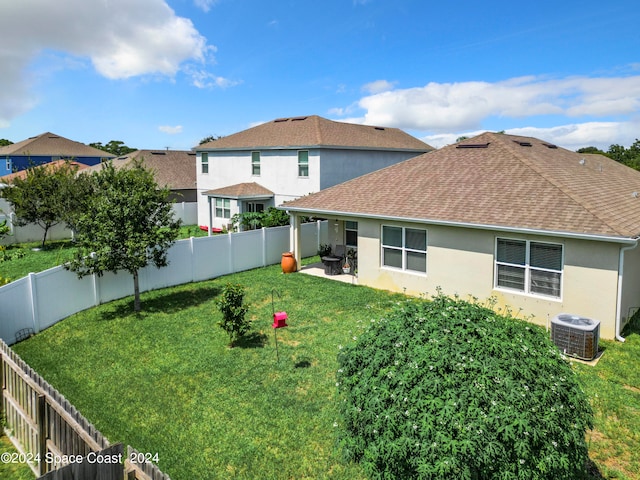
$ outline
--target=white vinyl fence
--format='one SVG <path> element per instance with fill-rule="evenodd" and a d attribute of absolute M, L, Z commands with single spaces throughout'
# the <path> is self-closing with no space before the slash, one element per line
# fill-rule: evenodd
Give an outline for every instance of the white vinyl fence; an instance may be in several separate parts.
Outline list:
<path fill-rule="evenodd" d="M 76 274 L 59 266 L 39 273 L 34 273 L 0 288 L 0 337 L 8 344 L 16 343 L 16 334 L 23 329 L 32 329 L 36 333 L 79 311 L 133 294 L 133 278 L 126 271 L 116 274 L 106 273 L 101 277 L 94 275 L 78 279 Z M 151 266 L 139 271 L 140 291 L 146 291 L 193 282 L 202 281 L 240 271 L 281 263 L 282 253 L 290 250 L 290 227 L 286 226 L 206 237 L 200 237 L 177 241 L 168 252 L 169 266 L 159 269 Z M 302 257 L 316 255 L 319 243 L 326 243 L 327 231 L 327 221 L 302 224 Z"/>
<path fill-rule="evenodd" d="M 5 219 L 10 229 L 10 234 L 1 240 L 0 243 L 5 245 L 17 243 L 36 242 L 41 242 L 45 231 L 39 226 L 35 224 L 29 224 L 25 226 L 18 226 L 14 225 L 17 216 L 12 212 L 8 203 L 0 198 L 0 223 Z M 180 202 L 172 205 L 175 218 L 180 219 L 184 225 L 193 225 L 197 224 L 197 202 Z M 72 232 L 64 224 L 59 224 L 50 229 L 47 235 L 47 241 L 62 240 L 72 238 Z"/>

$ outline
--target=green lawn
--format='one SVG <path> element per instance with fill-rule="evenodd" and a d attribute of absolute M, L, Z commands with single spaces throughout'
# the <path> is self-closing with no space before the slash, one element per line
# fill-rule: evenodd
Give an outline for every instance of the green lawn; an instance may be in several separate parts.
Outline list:
<path fill-rule="evenodd" d="M 21 459 L 18 452 L 11 443 L 9 439 L 0 433 L 0 479 L 15 480 L 32 480 L 36 477 L 26 463 L 20 461 Z"/>
<path fill-rule="evenodd" d="M 334 403 L 336 356 L 339 345 L 349 342 L 371 318 L 377 318 L 400 296 L 299 274 L 283 275 L 277 265 L 200 283 L 143 294 L 143 314 L 133 315 L 131 297 L 79 313 L 15 347 L 19 354 L 67 397 L 112 442 L 129 443 L 141 452 L 159 453 L 159 467 L 175 480 L 217 478 L 362 478 L 358 466 L 343 464 L 333 448 L 336 411 Z M 254 323 L 253 335 L 239 347 L 228 349 L 228 336 L 215 324 L 220 317 L 214 302 L 222 287 L 231 280 L 247 287 L 246 303 Z M 281 294 L 274 296 L 276 310 L 287 310 L 289 327 L 278 331 L 279 363 L 277 359 L 272 324 L 272 289 Z"/>
<path fill-rule="evenodd" d="M 364 478 L 358 465 L 344 464 L 334 447 L 336 353 L 340 345 L 348 344 L 372 318 L 379 318 L 400 295 L 298 274 L 283 275 L 276 265 L 203 282 L 143 294 L 143 314 L 134 316 L 131 297 L 79 313 L 15 347 L 16 351 L 62 393 L 113 442 L 121 441 L 143 452 L 159 453 L 159 467 L 175 480 L 219 478 L 323 478 L 350 479 Z M 640 374 L 637 364 L 640 353 L 640 335 L 637 328 L 624 343 L 602 342 L 606 352 L 596 367 L 575 363 L 575 368 L 596 411 L 596 427 L 588 436 L 591 457 L 601 474 L 593 478 L 640 479 Z M 227 281 L 246 285 L 249 316 L 254 321 L 254 334 L 239 347 L 227 349 L 228 338 L 215 322 L 221 318 L 214 301 Z M 282 294 L 274 297 L 276 310 L 287 310 L 290 327 L 277 331 L 280 359 L 277 363 L 272 320 L 272 289 Z"/>

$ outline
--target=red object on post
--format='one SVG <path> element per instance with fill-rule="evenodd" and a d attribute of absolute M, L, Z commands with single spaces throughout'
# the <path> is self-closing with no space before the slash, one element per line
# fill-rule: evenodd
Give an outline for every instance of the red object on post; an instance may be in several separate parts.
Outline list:
<path fill-rule="evenodd" d="M 285 312 L 277 312 L 273 314 L 274 321 L 272 327 L 275 329 L 285 327 L 287 327 L 286 321 L 288 317 L 287 313 Z"/>

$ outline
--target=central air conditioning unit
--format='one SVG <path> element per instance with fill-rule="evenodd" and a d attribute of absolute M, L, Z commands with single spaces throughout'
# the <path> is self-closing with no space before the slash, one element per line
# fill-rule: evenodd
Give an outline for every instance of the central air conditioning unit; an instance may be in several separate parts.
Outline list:
<path fill-rule="evenodd" d="M 560 314 L 551 319 L 551 337 L 554 344 L 566 355 L 572 356 L 584 360 L 592 360 L 597 356 L 598 350 L 600 321 L 576 315 L 566 314 Z"/>

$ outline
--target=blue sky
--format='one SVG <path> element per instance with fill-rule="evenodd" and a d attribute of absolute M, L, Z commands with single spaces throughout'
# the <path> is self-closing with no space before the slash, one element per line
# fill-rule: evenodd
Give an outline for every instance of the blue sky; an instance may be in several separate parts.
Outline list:
<path fill-rule="evenodd" d="M 640 6 L 632 0 L 433 2 L 421 0 L 62 0 L 54 3 L 46 0 L 0 1 L 0 137 L 15 142 L 48 131 L 85 143 L 121 140 L 130 147 L 188 149 L 208 135 L 228 135 L 279 117 L 317 114 L 335 120 L 400 128 L 436 147 L 455 142 L 456 137 L 492 130 L 538 137 L 570 149 L 593 145 L 606 150 L 611 144 L 630 145 L 640 134 Z"/>

